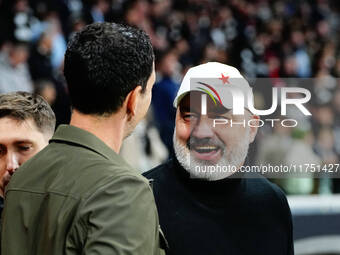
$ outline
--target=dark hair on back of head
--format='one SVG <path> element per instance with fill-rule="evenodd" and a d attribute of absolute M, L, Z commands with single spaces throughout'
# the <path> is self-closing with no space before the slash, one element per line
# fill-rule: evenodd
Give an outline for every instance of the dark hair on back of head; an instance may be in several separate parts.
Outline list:
<path fill-rule="evenodd" d="M 128 93 L 140 85 L 142 86 L 142 92 L 144 92 L 153 68 L 154 55 L 151 43 L 149 37 L 142 30 L 118 24 L 105 22 L 103 23 L 96 23 L 88 25 L 82 30 L 75 35 L 68 45 L 65 57 L 64 74 L 68 85 L 72 106 L 77 110 L 85 114 L 90 114 L 101 115 L 114 113 L 121 107 Z"/>

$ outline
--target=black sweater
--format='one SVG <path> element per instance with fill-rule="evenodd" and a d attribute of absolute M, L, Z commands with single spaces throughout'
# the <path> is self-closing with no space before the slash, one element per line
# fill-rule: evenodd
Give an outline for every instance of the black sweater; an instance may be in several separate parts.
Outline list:
<path fill-rule="evenodd" d="M 291 213 L 285 195 L 278 187 L 259 175 L 258 178 L 229 178 L 217 181 L 207 181 L 189 178 L 189 174 L 181 167 L 178 161 L 174 159 L 143 174 L 149 179 L 153 179 L 153 190 L 159 214 L 161 228 L 162 228 L 169 245 L 168 255 L 289 255 L 294 254 L 293 249 L 292 226 Z"/>

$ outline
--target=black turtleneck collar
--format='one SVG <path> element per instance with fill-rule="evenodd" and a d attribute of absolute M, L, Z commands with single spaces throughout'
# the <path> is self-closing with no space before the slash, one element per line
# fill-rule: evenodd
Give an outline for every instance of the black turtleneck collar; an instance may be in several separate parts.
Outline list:
<path fill-rule="evenodd" d="M 229 177 L 224 179 L 213 181 L 206 180 L 197 178 L 192 178 L 189 172 L 185 170 L 175 157 L 169 162 L 169 169 L 168 169 L 175 178 L 181 185 L 184 189 L 188 191 L 199 200 L 203 202 L 211 203 L 220 205 L 223 204 L 232 196 L 237 192 L 241 192 L 243 174 L 238 172 L 233 175 L 233 177 Z"/>

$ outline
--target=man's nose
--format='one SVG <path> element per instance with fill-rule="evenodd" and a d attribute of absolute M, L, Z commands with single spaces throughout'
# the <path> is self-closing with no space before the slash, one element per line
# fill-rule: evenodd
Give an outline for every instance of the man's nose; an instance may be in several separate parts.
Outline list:
<path fill-rule="evenodd" d="M 212 123 L 208 118 L 201 118 L 194 128 L 193 132 L 193 136 L 200 139 L 206 138 L 210 138 L 214 136 L 214 133 Z"/>
<path fill-rule="evenodd" d="M 14 172 L 19 166 L 19 162 L 18 158 L 15 153 L 8 153 L 6 161 L 6 170 L 12 175 Z"/>

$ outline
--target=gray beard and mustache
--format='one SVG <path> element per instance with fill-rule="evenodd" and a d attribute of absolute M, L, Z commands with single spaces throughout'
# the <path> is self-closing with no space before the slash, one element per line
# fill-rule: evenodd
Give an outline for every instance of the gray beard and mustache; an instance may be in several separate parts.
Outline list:
<path fill-rule="evenodd" d="M 189 138 L 188 144 L 184 145 L 180 144 L 176 137 L 176 129 L 173 137 L 174 148 L 177 159 L 184 169 L 190 173 L 191 178 L 196 178 L 203 179 L 211 181 L 223 179 L 228 177 L 236 171 L 198 171 L 197 169 L 209 168 L 211 166 L 219 166 L 224 169 L 229 166 L 229 170 L 232 165 L 235 169 L 239 169 L 239 168 L 245 160 L 248 152 L 249 147 L 249 143 L 250 133 L 248 128 L 245 136 L 241 138 L 240 143 L 238 143 L 236 147 L 230 148 L 226 148 L 225 144 L 221 140 L 217 138 L 209 139 L 211 141 L 207 141 L 206 139 Z M 200 160 L 191 155 L 189 148 L 195 145 L 212 145 L 216 146 L 220 148 L 222 153 L 221 159 L 214 165 L 209 161 L 204 160 Z"/>

